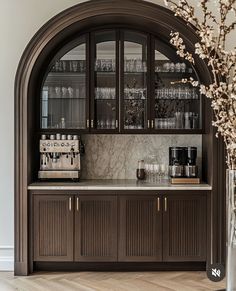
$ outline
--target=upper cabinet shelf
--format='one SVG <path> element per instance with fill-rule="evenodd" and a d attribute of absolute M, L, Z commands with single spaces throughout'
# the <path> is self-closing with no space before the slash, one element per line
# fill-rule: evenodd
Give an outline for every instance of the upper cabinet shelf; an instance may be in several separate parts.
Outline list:
<path fill-rule="evenodd" d="M 202 133 L 202 97 L 198 88 L 194 88 L 190 85 L 180 83 L 181 78 L 191 78 L 199 80 L 194 68 L 177 57 L 173 48 L 151 34 L 125 29 L 114 28 L 94 31 L 85 34 L 74 40 L 61 49 L 50 63 L 42 85 L 41 94 L 41 102 L 40 123 L 41 131 L 68 130 L 79 130 L 83 132 L 114 133 Z"/>

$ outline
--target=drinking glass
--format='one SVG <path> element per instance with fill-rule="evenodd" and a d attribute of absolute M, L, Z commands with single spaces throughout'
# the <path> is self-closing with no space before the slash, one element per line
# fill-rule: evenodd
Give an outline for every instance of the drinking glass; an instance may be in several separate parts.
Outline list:
<path fill-rule="evenodd" d="M 100 120 L 100 128 L 103 129 L 105 128 L 105 124 L 104 120 Z"/>
<path fill-rule="evenodd" d="M 115 129 L 116 125 L 116 123 L 115 119 L 112 119 L 111 124 L 111 128 L 114 129 Z"/>
<path fill-rule="evenodd" d="M 110 129 L 111 124 L 109 119 L 107 119 L 106 122 L 106 129 Z"/>
<path fill-rule="evenodd" d="M 160 167 L 160 179 L 163 179 L 165 177 L 166 173 L 166 165 L 165 164 L 161 164 Z"/>
<path fill-rule="evenodd" d="M 77 72 L 78 70 L 78 62 L 74 60 L 73 62 L 72 60 L 72 70 L 73 72 Z"/>
<path fill-rule="evenodd" d="M 159 179 L 159 177 L 160 165 L 156 163 L 154 165 L 154 173 L 155 179 L 154 179 L 156 183 Z"/>
<path fill-rule="evenodd" d="M 72 87 L 68 87 L 68 93 L 70 98 L 73 98 L 74 89 Z"/>

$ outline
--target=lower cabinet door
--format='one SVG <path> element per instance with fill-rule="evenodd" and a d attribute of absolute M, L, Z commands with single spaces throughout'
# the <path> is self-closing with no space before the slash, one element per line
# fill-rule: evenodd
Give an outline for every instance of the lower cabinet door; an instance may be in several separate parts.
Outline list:
<path fill-rule="evenodd" d="M 75 198 L 75 261 L 82 261 L 98 262 L 102 261 L 106 262 L 117 261 L 117 196 L 100 196 L 79 196 Z"/>
<path fill-rule="evenodd" d="M 73 197 L 68 195 L 33 195 L 33 227 L 34 261 L 73 261 L 73 201 Z"/>
<path fill-rule="evenodd" d="M 190 194 L 178 194 L 163 196 L 163 260 L 166 261 L 206 261 L 206 251 L 207 247 L 206 230 L 207 225 L 206 208 L 206 197 L 203 195 L 194 195 Z"/>
<path fill-rule="evenodd" d="M 146 195 L 142 196 L 137 195 L 137 196 L 120 196 L 119 233 L 119 255 L 118 257 L 119 261 L 128 261 L 132 262 L 137 261 L 141 262 L 160 261 L 162 260 L 162 213 L 160 199 L 162 198 L 155 196 L 150 196 Z"/>

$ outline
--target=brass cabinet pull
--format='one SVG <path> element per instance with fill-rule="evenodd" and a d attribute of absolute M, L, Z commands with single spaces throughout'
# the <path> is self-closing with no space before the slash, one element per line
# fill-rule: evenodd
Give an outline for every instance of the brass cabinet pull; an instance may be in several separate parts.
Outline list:
<path fill-rule="evenodd" d="M 118 120 L 116 120 L 116 130 L 118 127 Z"/>
<path fill-rule="evenodd" d="M 76 200 L 76 210 L 79 211 L 79 197 L 77 197 Z"/>
<path fill-rule="evenodd" d="M 150 120 L 147 120 L 147 127 L 150 128 Z"/>
<path fill-rule="evenodd" d="M 164 201 L 164 209 L 166 213 L 167 211 L 167 198 L 165 196 Z"/>
<path fill-rule="evenodd" d="M 69 197 L 69 211 L 73 210 L 72 209 L 72 199 L 73 198 Z"/>
<path fill-rule="evenodd" d="M 160 212 L 160 197 L 158 197 L 157 200 L 157 211 Z"/>
<path fill-rule="evenodd" d="M 154 126 L 154 120 L 152 120 L 151 123 L 151 127 L 153 130 Z"/>
<path fill-rule="evenodd" d="M 94 126 L 94 122 L 95 121 L 91 120 L 91 128 L 95 127 Z"/>
<path fill-rule="evenodd" d="M 89 119 L 87 119 L 87 128 L 89 128 Z"/>

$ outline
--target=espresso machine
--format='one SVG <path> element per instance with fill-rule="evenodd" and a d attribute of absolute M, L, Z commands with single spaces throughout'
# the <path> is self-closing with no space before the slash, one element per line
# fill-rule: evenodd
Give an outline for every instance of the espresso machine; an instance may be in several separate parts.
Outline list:
<path fill-rule="evenodd" d="M 38 173 L 38 179 L 69 179 L 78 180 L 80 177 L 81 166 L 80 159 L 80 141 L 78 135 L 62 135 L 58 133 L 57 135 L 52 134 L 48 136 L 46 135 L 42 135 L 39 143 L 40 157 L 40 169 Z"/>
<path fill-rule="evenodd" d="M 170 147 L 169 150 L 169 173 L 171 178 L 197 178 L 198 176 L 198 168 L 196 164 L 197 154 L 197 148 L 195 147 Z"/>

